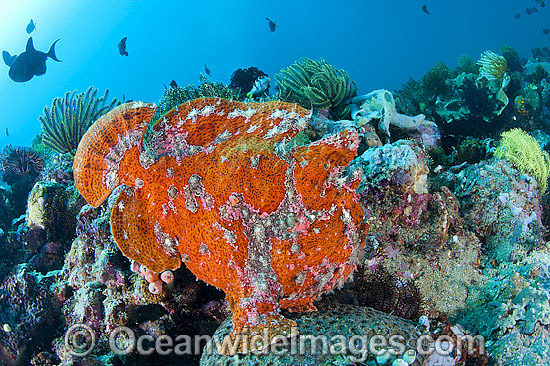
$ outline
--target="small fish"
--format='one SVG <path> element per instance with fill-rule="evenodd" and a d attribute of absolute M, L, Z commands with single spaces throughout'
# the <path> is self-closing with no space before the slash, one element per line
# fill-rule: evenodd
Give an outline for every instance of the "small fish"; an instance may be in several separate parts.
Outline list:
<path fill-rule="evenodd" d="M 174 88 L 178 87 L 177 82 L 174 80 L 172 80 L 169 85 Z"/>
<path fill-rule="evenodd" d="M 545 3 L 544 0 L 536 0 L 536 1 L 541 7 L 545 7 Z"/>
<path fill-rule="evenodd" d="M 208 76 L 211 76 L 211 70 L 207 67 L 206 63 L 204 66 L 205 72 Z"/>
<path fill-rule="evenodd" d="M 515 19 L 520 19 L 521 14 L 520 13 L 516 13 L 514 16 Z"/>
<path fill-rule="evenodd" d="M 30 34 L 36 29 L 36 23 L 34 23 L 32 19 L 31 19 L 29 23 L 26 27 L 26 31 L 29 35 Z"/>
<path fill-rule="evenodd" d="M 119 43 L 118 44 L 118 49 L 121 56 L 128 56 L 128 53 L 126 49 L 126 45 L 127 37 L 123 37 Z"/>
<path fill-rule="evenodd" d="M 7 126 L 5 130 L 6 137 L 9 137 L 9 134 Z"/>
<path fill-rule="evenodd" d="M 43 75 L 46 71 L 46 61 L 48 57 L 56 61 L 60 62 L 55 53 L 55 46 L 59 39 L 53 42 L 48 52 L 37 51 L 34 47 L 32 37 L 29 37 L 25 51 L 16 57 L 10 55 L 7 51 L 3 51 L 3 57 L 4 61 L 10 68 L 8 74 L 11 79 L 16 82 L 25 82 L 30 80 L 35 76 Z"/>
<path fill-rule="evenodd" d="M 271 79 L 268 77 L 263 75 L 258 77 L 254 83 L 252 88 L 247 94 L 247 98 L 252 98 L 256 95 L 262 94 L 263 93 L 269 88 L 269 84 Z"/>
<path fill-rule="evenodd" d="M 276 22 L 273 21 L 266 17 L 265 19 L 268 21 L 268 25 L 270 30 L 270 32 L 275 32 L 276 28 L 277 27 Z"/>
<path fill-rule="evenodd" d="M 427 14 L 431 14 L 429 10 L 428 9 L 426 4 L 425 3 L 422 7 L 423 12 L 425 12 Z"/>
<path fill-rule="evenodd" d="M 543 28 L 543 34 L 546 35 L 550 34 L 550 30 L 549 28 L 545 28 L 544 30 Z"/>
<path fill-rule="evenodd" d="M 529 15 L 532 15 L 530 14 L 534 13 L 538 12 L 538 9 L 535 7 L 531 7 L 533 8 L 526 8 L 525 12 Z"/>

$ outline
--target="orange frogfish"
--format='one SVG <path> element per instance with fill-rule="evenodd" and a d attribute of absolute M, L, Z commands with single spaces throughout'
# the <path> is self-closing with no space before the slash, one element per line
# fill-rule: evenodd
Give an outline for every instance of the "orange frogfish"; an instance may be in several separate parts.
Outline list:
<path fill-rule="evenodd" d="M 275 336 L 290 336 L 295 322 L 282 316 L 279 309 L 302 312 L 315 310 L 313 303 L 320 295 L 342 285 L 360 260 L 367 228 L 355 191 L 361 176 L 360 170 L 344 176 L 343 169 L 356 155 L 358 136 L 355 131 L 347 130 L 304 145 L 297 134 L 305 129 L 311 116 L 311 112 L 294 104 L 281 102 L 245 103 L 215 98 L 201 98 L 181 104 L 167 113 L 155 124 L 147 127 L 155 111 L 155 105 L 138 102 L 123 104 L 97 120 L 84 135 L 75 157 L 74 165 L 75 185 L 90 205 L 98 207 L 118 185 L 123 187 L 112 209 L 111 228 L 114 239 L 125 256 L 156 273 L 179 268 L 182 262 L 200 279 L 224 291 L 233 314 L 233 330 L 229 339 L 241 339 L 238 352 L 249 352 L 240 346 L 252 336 L 267 333 L 270 340 Z M 145 130 L 150 138 L 144 143 Z"/>

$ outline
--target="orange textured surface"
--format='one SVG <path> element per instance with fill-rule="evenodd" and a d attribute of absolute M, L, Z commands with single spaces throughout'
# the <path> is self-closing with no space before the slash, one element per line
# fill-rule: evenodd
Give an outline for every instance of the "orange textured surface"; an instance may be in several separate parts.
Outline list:
<path fill-rule="evenodd" d="M 214 98 L 202 98 L 185 103 L 167 113 L 153 129 L 150 146 L 157 158 L 151 160 L 134 136 L 142 136 L 145 124 L 137 119 L 149 120 L 155 108 L 144 104 L 137 108 L 126 107 L 99 120 L 91 127 L 90 136 L 79 148 L 75 162 L 75 179 L 79 182 L 77 187 L 90 204 L 97 205 L 109 195 L 114 182 L 126 185 L 112 210 L 111 224 L 114 237 L 123 254 L 155 272 L 178 268 L 181 261 L 199 278 L 223 290 L 233 311 L 234 335 L 246 327 L 254 334 L 269 326 L 273 334 L 287 334 L 292 323 L 278 314 L 281 307 L 297 311 L 314 309 L 312 302 L 321 294 L 343 284 L 358 262 L 364 241 L 363 211 L 356 201 L 354 190 L 356 183 L 340 177 L 341 168 L 353 160 L 358 143 L 358 135 L 350 130 L 298 148 L 287 142 L 306 127 L 310 116 L 308 111 L 294 104 L 279 102 L 243 103 Z"/>

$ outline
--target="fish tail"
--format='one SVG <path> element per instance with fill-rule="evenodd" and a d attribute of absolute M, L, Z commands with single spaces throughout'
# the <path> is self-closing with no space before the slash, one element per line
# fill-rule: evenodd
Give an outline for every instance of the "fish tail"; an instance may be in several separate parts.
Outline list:
<path fill-rule="evenodd" d="M 61 62 L 57 57 L 55 53 L 55 44 L 60 40 L 58 39 L 55 41 L 54 41 L 49 50 L 47 54 L 47 56 L 51 58 L 56 61 Z"/>

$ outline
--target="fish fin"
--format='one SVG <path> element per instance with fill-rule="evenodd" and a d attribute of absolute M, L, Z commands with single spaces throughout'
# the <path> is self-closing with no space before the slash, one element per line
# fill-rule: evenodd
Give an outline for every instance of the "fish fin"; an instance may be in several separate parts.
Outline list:
<path fill-rule="evenodd" d="M 142 198 L 132 187 L 124 187 L 120 193 L 112 209 L 111 218 L 111 228 L 114 239 L 120 249 L 125 256 L 136 261 L 145 266 L 152 271 L 158 273 L 168 270 L 175 270 L 181 266 L 181 258 L 174 241 L 170 241 L 173 246 L 169 249 L 166 248 L 165 240 L 157 236 L 155 232 L 158 223 L 153 215 L 149 214 L 150 210 L 148 202 Z"/>
<path fill-rule="evenodd" d="M 11 56 L 8 51 L 3 51 L 2 54 L 3 59 L 6 65 L 11 67 L 17 57 L 18 56 Z"/>
<path fill-rule="evenodd" d="M 55 45 L 59 40 L 60 39 L 56 39 L 52 44 L 47 54 L 47 56 L 51 58 L 56 61 L 61 62 L 57 57 L 55 53 Z"/>
<path fill-rule="evenodd" d="M 26 52 L 35 51 L 35 49 L 33 43 L 32 37 L 29 37 L 26 47 Z"/>

